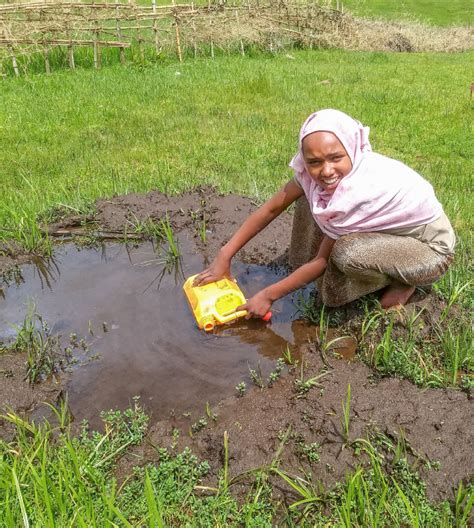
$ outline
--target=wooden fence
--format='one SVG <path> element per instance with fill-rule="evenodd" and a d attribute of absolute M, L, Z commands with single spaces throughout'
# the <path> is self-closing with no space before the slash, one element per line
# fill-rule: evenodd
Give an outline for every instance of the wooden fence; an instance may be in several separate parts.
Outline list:
<path fill-rule="evenodd" d="M 214 56 L 216 49 L 233 49 L 244 55 L 247 46 L 256 44 L 275 51 L 289 41 L 299 41 L 311 46 L 317 42 L 318 35 L 328 30 L 328 24 L 335 31 L 345 22 L 342 11 L 310 1 L 306 3 L 296 0 L 276 0 L 265 3 L 258 0 L 241 0 L 231 4 L 226 1 L 209 1 L 207 5 L 183 4 L 157 5 L 156 0 L 152 0 L 151 5 L 143 5 L 118 0 L 114 2 L 90 3 L 54 1 L 0 4 L 0 73 L 10 69 L 17 76 L 25 70 L 33 57 L 41 56 L 46 73 L 51 73 L 50 55 L 54 49 L 61 49 L 69 67 L 74 69 L 76 65 L 75 53 L 79 47 L 93 48 L 93 67 L 101 68 L 103 49 L 118 48 L 117 61 L 126 62 L 126 50 L 131 48 L 142 58 L 151 52 L 156 55 L 172 51 L 182 62 L 186 54 L 197 55 L 204 52 Z"/>

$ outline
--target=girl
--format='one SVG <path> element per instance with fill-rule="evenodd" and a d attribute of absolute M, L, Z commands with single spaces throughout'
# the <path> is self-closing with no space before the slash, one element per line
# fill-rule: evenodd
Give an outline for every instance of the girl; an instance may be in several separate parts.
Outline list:
<path fill-rule="evenodd" d="M 386 287 L 380 301 L 383 309 L 406 304 L 417 286 L 431 284 L 443 275 L 452 261 L 455 239 L 452 227 L 434 193 L 432 186 L 417 173 L 402 163 L 373 152 L 368 139 L 369 129 L 343 112 L 327 109 L 311 114 L 300 129 L 299 150 L 290 163 L 295 177 L 248 218 L 220 251 L 209 267 L 198 275 L 194 285 L 203 285 L 229 275 L 232 257 L 252 238 L 296 200 L 296 204 L 290 248 L 290 265 L 296 270 L 285 278 L 260 291 L 240 308 L 248 311 L 248 317 L 264 317 L 274 301 L 316 279 L 324 303 L 329 306 L 339 306 Z"/>

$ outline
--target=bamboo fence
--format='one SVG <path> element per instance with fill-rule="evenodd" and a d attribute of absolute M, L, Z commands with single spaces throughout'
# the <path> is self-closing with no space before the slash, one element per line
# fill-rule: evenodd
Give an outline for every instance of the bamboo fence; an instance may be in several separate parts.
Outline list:
<path fill-rule="evenodd" d="M 196 5 L 192 3 L 175 3 L 163 6 L 152 0 L 150 6 L 117 0 L 113 2 L 95 2 L 91 3 L 54 1 L 0 4 L 0 75 L 10 71 L 18 76 L 26 70 L 33 59 L 43 61 L 45 73 L 50 73 L 52 68 L 51 55 L 59 50 L 64 63 L 71 69 L 76 68 L 78 48 L 90 48 L 94 68 L 101 68 L 104 49 L 116 49 L 116 59 L 123 63 L 132 55 L 140 60 L 171 52 L 181 61 L 186 57 L 206 53 L 213 57 L 218 50 L 231 50 L 245 55 L 247 47 L 254 44 L 274 52 L 291 42 L 298 42 L 311 47 L 318 44 L 318 36 L 329 30 L 338 32 L 344 25 L 343 11 L 308 0 L 306 4 L 298 0 L 277 0 L 264 2 L 260 0 L 237 0 L 232 4 L 226 1 L 209 1 L 207 5 Z"/>

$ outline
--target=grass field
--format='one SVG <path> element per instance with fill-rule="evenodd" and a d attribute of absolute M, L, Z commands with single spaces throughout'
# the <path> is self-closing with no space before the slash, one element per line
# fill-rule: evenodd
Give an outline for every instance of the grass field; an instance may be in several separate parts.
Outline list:
<path fill-rule="evenodd" d="M 316 108 L 337 107 L 370 125 L 373 149 L 406 162 L 431 181 L 460 238 L 454 275 L 445 281 L 445 295 L 468 281 L 472 222 L 471 176 L 474 170 L 470 86 L 474 52 L 453 55 L 361 53 L 334 51 L 292 51 L 290 56 L 257 53 L 249 57 L 229 56 L 149 65 L 109 66 L 98 72 L 87 69 L 3 80 L 0 93 L 0 163 L 2 184 L 0 190 L 0 237 L 5 241 L 16 239 L 31 250 L 42 243 L 38 222 L 53 220 L 59 207 L 78 212 L 90 211 L 96 198 L 135 191 L 146 192 L 153 188 L 170 194 L 210 182 L 224 192 L 240 192 L 264 200 L 291 176 L 287 165 L 296 148 L 298 128 L 306 116 Z M 108 416 L 110 434 L 76 438 L 25 424 L 11 415 L 20 433 L 13 444 L 0 440 L 0 511 L 5 512 L 4 526 L 124 526 L 211 525 L 271 526 L 276 512 L 267 478 L 274 468 L 263 468 L 256 476 L 256 490 L 240 505 L 229 495 L 224 474 L 213 496 L 204 499 L 192 492 L 207 467 L 186 455 L 176 458 L 163 454 L 164 465 L 144 469 L 118 487 L 113 474 L 116 455 L 141 440 L 147 419 L 138 411 L 125 421 L 117 414 Z M 422 482 L 404 463 L 393 467 L 389 475 L 380 470 L 381 454 L 366 446 L 372 465 L 356 471 L 335 492 L 325 497 L 326 516 L 312 517 L 308 526 L 374 526 L 382 512 L 388 512 L 385 526 L 465 526 L 474 495 L 459 487 L 452 511 L 446 502 L 435 506 L 426 499 Z M 287 525 L 303 526 L 296 511 L 287 511 Z M 315 503 L 315 491 L 300 489 L 302 496 Z"/>
<path fill-rule="evenodd" d="M 151 66 L 147 68 L 113 66 L 98 73 L 93 71 L 59 72 L 54 75 L 4 80 L 0 97 L 0 119 L 3 127 L 0 142 L 0 164 L 3 168 L 3 183 L 0 193 L 0 223 L 20 238 L 19 225 L 29 226 L 61 203 L 83 212 L 100 196 L 157 188 L 164 192 L 177 192 L 206 183 L 216 184 L 223 192 L 235 191 L 265 199 L 292 175 L 286 166 L 295 149 L 298 130 L 306 115 L 317 108 L 337 107 L 353 115 L 372 128 L 371 137 L 374 149 L 399 159 L 412 166 L 432 182 L 458 232 L 465 238 L 471 227 L 469 180 L 474 168 L 474 149 L 471 139 L 470 65 L 474 56 L 473 52 L 453 55 L 425 54 L 398 55 L 394 54 L 300 51 L 290 56 L 221 57 L 217 60 L 200 60 Z"/>
<path fill-rule="evenodd" d="M 358 16 L 370 16 L 383 18 L 391 20 L 402 20 L 406 19 L 411 20 L 415 19 L 420 21 L 442 26 L 449 25 L 472 25 L 474 21 L 474 8 L 471 0 L 452 0 L 448 1 L 436 0 L 346 0 L 341 2 L 345 8 Z"/>

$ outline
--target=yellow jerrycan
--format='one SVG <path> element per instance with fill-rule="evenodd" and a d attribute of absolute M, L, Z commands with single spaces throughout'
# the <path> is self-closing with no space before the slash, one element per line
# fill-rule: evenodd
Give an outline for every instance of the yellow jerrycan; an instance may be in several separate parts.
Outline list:
<path fill-rule="evenodd" d="M 208 332 L 213 330 L 215 326 L 225 324 L 247 315 L 247 310 L 236 311 L 237 307 L 246 303 L 246 300 L 236 281 L 226 278 L 201 286 L 193 286 L 193 282 L 197 274 L 188 278 L 182 286 L 196 320 L 198 327 Z M 272 314 L 269 312 L 265 315 L 264 320 L 268 321 Z"/>

